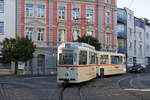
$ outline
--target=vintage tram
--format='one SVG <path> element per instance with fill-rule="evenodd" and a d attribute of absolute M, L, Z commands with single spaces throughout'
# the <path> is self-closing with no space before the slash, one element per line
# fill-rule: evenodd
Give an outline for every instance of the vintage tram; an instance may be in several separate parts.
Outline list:
<path fill-rule="evenodd" d="M 114 53 L 97 51 L 95 49 L 93 46 L 83 43 L 73 42 L 66 42 L 68 43 L 63 43 L 58 47 L 57 62 L 57 82 L 62 82 L 75 83 L 79 83 L 87 81 L 92 79 L 98 76 L 103 75 L 121 74 L 126 72 L 125 57 L 123 54 Z"/>

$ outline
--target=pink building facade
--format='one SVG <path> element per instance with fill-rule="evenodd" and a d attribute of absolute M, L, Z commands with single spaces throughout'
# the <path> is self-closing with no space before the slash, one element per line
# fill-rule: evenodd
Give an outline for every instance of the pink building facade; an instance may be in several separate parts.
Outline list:
<path fill-rule="evenodd" d="M 81 0 L 73 0 L 69 1 L 65 0 L 18 0 L 17 5 L 18 5 L 17 12 L 18 17 L 17 18 L 17 35 L 22 36 L 22 37 L 27 36 L 31 38 L 35 43 L 38 47 L 50 47 L 52 46 L 57 47 L 60 43 L 65 42 L 69 42 L 77 39 L 78 36 L 90 35 L 94 37 L 99 40 L 102 45 L 103 49 L 103 50 L 108 49 L 114 51 L 115 51 L 117 45 L 116 38 L 116 30 L 115 32 L 116 18 L 115 12 L 116 6 L 116 0 L 85 0 L 79 1 Z"/>

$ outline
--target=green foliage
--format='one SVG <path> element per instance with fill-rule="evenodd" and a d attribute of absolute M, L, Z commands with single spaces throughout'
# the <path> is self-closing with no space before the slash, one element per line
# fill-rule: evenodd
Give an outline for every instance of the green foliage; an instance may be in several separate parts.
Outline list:
<path fill-rule="evenodd" d="M 7 37 L 3 42 L 3 46 L 2 51 L 3 61 L 8 62 L 12 62 L 10 61 L 16 62 L 20 61 L 24 62 L 32 58 L 33 56 L 33 52 L 34 52 L 36 47 L 35 46 L 32 41 L 27 38 L 28 37 L 24 38 L 21 38 L 17 37 L 16 39 L 12 38 L 8 39 Z"/>
<path fill-rule="evenodd" d="M 96 50 L 100 51 L 101 49 L 101 45 L 98 40 L 91 36 L 85 36 L 81 37 L 77 37 L 79 38 L 75 41 L 73 42 L 81 42 L 89 44 L 95 47 Z"/>

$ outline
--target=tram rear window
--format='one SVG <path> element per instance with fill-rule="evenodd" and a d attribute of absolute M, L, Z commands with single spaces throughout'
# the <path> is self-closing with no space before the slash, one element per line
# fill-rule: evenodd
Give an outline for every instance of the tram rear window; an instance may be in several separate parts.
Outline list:
<path fill-rule="evenodd" d="M 64 53 L 62 54 L 63 53 L 59 54 L 59 64 L 62 65 L 75 65 L 77 61 L 76 57 L 77 59 L 76 55 L 77 57 L 77 55 L 73 53 Z"/>
<path fill-rule="evenodd" d="M 123 57 L 121 56 L 111 56 L 111 64 L 123 64 Z"/>
<path fill-rule="evenodd" d="M 80 51 L 79 58 L 79 63 L 80 65 L 85 64 L 87 64 L 87 51 Z"/>

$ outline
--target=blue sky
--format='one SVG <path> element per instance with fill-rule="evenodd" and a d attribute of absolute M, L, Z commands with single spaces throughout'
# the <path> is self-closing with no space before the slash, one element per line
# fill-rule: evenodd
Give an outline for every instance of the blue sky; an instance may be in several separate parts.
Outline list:
<path fill-rule="evenodd" d="M 148 18 L 150 21 L 150 0 L 117 0 L 117 6 L 120 8 L 127 7 L 134 11 L 134 15 L 137 17 L 144 18 Z"/>

